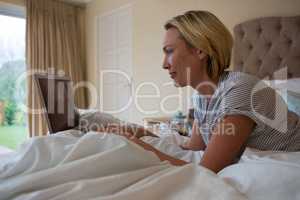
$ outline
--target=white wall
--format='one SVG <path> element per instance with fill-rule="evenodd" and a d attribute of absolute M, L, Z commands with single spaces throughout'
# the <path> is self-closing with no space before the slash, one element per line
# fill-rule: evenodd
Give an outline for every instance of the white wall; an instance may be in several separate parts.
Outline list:
<path fill-rule="evenodd" d="M 298 0 L 239 0 L 147 0 L 95 0 L 87 5 L 87 22 L 88 78 L 92 83 L 96 84 L 97 77 L 96 70 L 97 66 L 96 59 L 96 33 L 95 18 L 99 15 L 129 3 L 133 4 L 133 68 L 134 82 L 135 86 L 145 81 L 150 81 L 157 84 L 160 87 L 161 97 L 156 99 L 144 99 L 138 102 L 143 109 L 157 109 L 159 112 L 155 114 L 151 114 L 151 116 L 157 116 L 166 114 L 160 108 L 160 104 L 164 97 L 169 94 L 178 94 L 178 89 L 172 86 L 163 86 L 164 83 L 170 82 L 169 76 L 161 67 L 163 56 L 161 48 L 164 32 L 163 25 L 165 21 L 174 16 L 182 13 L 188 10 L 208 10 L 212 12 L 221 19 L 231 31 L 235 24 L 251 19 L 264 16 L 287 16 L 300 14 L 300 1 Z M 144 113 L 142 113 L 135 109 L 133 117 L 130 121 L 141 122 L 142 118 L 148 116 Z M 178 103 L 175 97 L 173 100 L 167 102 L 169 110 L 177 108 Z M 153 88 L 143 89 L 143 93 L 154 94 Z M 184 89 L 182 96 L 186 97 L 189 90 Z M 185 109 L 187 108 L 187 101 L 184 101 L 182 104 Z"/>

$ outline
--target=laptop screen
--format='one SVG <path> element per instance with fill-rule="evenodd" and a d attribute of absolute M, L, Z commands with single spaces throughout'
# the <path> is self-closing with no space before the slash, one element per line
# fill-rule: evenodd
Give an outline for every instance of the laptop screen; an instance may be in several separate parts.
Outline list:
<path fill-rule="evenodd" d="M 42 105 L 46 112 L 45 115 L 47 121 L 50 134 L 65 130 L 72 129 L 78 125 L 78 116 L 74 102 L 74 97 L 73 92 L 72 83 L 69 78 L 45 74 L 35 74 L 34 78 L 36 82 L 41 99 Z"/>

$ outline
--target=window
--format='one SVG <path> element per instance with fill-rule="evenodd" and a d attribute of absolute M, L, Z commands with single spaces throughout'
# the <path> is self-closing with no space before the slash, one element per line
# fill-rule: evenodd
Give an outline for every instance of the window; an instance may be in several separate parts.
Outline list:
<path fill-rule="evenodd" d="M 25 31 L 26 23 L 24 16 L 24 12 L 22 8 L 17 6 L 0 5 L 0 29 L 1 27 L 0 36 L 0 145 L 13 149 L 14 149 L 27 138 L 28 134 L 27 125 L 27 117 L 25 113 L 26 91 L 26 82 L 24 74 L 26 72 L 25 57 Z"/>

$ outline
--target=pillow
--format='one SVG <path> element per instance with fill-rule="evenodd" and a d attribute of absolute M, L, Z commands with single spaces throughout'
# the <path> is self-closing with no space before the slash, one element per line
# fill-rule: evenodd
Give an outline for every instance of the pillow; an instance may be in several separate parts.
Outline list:
<path fill-rule="evenodd" d="M 300 78 L 294 78 L 296 79 L 280 80 L 264 80 L 265 83 L 270 87 L 271 87 L 283 98 L 287 105 L 289 110 L 293 112 L 294 112 L 300 116 L 300 91 L 299 87 L 300 83 Z"/>
<path fill-rule="evenodd" d="M 287 91 L 287 98 L 286 102 L 288 106 L 289 110 L 290 110 L 294 112 L 300 116 L 300 93 L 294 93 L 290 91 Z"/>

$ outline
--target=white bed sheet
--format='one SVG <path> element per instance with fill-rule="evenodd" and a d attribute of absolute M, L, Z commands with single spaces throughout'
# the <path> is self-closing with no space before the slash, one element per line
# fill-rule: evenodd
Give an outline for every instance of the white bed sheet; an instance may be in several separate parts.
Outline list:
<path fill-rule="evenodd" d="M 227 167 L 217 174 L 239 191 L 247 196 L 248 199 L 259 200 L 264 200 L 268 199 L 277 200 L 287 199 L 292 200 L 300 200 L 300 152 L 281 152 L 263 151 L 247 148 L 238 163 Z M 187 138 L 173 132 L 172 134 L 160 134 L 161 138 L 160 139 L 147 137 L 143 138 L 143 140 L 168 154 L 183 160 L 197 164 L 201 159 L 204 152 L 202 151 L 194 152 L 196 151 L 185 151 L 178 147 L 178 145 L 183 143 Z"/>
<path fill-rule="evenodd" d="M 20 147 L 19 151 L 0 156 L 0 199 L 29 200 L 46 199 L 135 199 L 241 199 L 265 200 L 300 199 L 300 152 L 287 153 L 283 152 L 259 151 L 247 148 L 239 163 L 227 167 L 216 175 L 202 167 L 197 165 L 201 159 L 204 152 L 184 151 L 177 146 L 187 139 L 177 134 L 162 135 L 160 139 L 148 137 L 142 139 L 151 144 L 162 151 L 175 157 L 194 163 L 183 167 L 174 167 L 165 162 L 160 162 L 155 155 L 128 141 L 124 138 L 112 135 L 105 137 L 99 134 L 92 133 L 79 137 L 82 133 L 75 131 L 68 131 L 55 135 L 29 140 Z"/>
<path fill-rule="evenodd" d="M 97 199 L 102 200 L 111 199 L 126 200 L 143 199 L 148 200 L 159 199 L 203 199 L 207 200 L 212 199 L 222 199 L 227 200 L 244 199 L 246 197 L 229 184 L 210 171 L 194 164 L 190 164 L 183 167 L 176 167 L 172 166 L 166 162 L 160 162 L 158 158 L 152 153 L 144 150 L 144 149 L 120 136 L 111 135 L 104 137 L 104 135 L 91 132 L 81 137 L 75 137 L 71 134 L 60 134 L 30 139 L 17 150 L 19 151 L 0 156 L 0 199 L 27 200 L 43 200 L 47 199 L 64 200 L 70 199 L 74 200 L 91 199 Z"/>
<path fill-rule="evenodd" d="M 0 155 L 5 154 L 12 152 L 14 151 L 4 146 L 1 146 L 0 144 Z"/>

